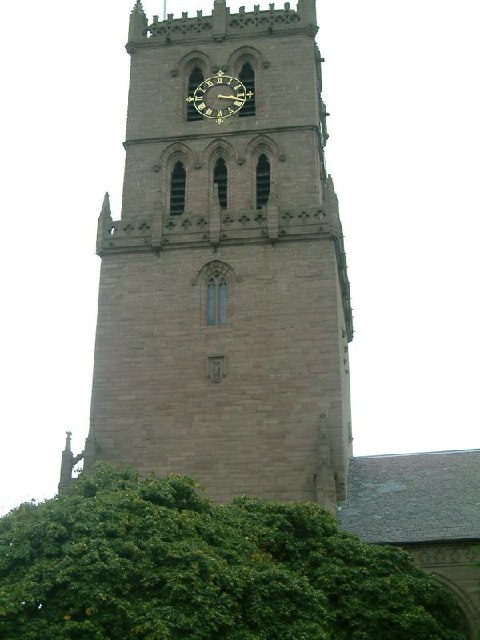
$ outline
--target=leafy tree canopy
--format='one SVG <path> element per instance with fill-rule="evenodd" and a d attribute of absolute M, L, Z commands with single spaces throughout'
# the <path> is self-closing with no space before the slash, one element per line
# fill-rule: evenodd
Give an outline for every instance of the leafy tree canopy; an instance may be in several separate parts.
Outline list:
<path fill-rule="evenodd" d="M 313 504 L 282 504 L 241 497 L 224 506 L 214 505 L 196 492 L 193 480 L 181 476 L 142 479 L 131 469 L 116 469 L 101 463 L 93 475 L 83 477 L 56 498 L 38 505 L 24 504 L 0 519 L 0 637 L 4 640 L 111 640 L 217 640 L 459 640 L 460 615 L 454 600 L 437 583 L 414 566 L 409 556 L 399 549 L 364 544 L 355 537 L 337 530 L 334 519 Z"/>

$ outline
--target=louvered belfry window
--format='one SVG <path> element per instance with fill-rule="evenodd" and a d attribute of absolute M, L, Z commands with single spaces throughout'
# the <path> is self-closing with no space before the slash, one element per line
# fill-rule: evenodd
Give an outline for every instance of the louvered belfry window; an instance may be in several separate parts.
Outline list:
<path fill-rule="evenodd" d="M 181 161 L 177 161 L 174 166 L 171 177 L 170 198 L 170 215 L 180 215 L 184 213 L 185 207 L 186 176 L 186 172 L 183 164 Z"/>
<path fill-rule="evenodd" d="M 239 117 L 243 117 L 254 116 L 256 112 L 255 93 L 255 74 L 253 68 L 249 62 L 245 62 L 243 65 L 239 75 L 239 78 L 244 85 L 246 89 L 247 94 L 251 91 L 253 95 L 252 97 L 247 99 L 244 105 L 239 112 Z"/>
<path fill-rule="evenodd" d="M 258 159 L 256 169 L 256 205 L 258 209 L 267 204 L 270 194 L 270 184 L 271 180 L 269 160 L 265 154 L 261 154 Z"/>
<path fill-rule="evenodd" d="M 188 96 L 192 96 L 196 88 L 203 82 L 204 78 L 202 71 L 196 66 L 192 71 L 189 77 L 188 84 Z M 187 105 L 187 121 L 195 121 L 202 120 L 202 116 L 195 108 L 193 104 L 189 102 Z"/>
<path fill-rule="evenodd" d="M 224 159 L 220 157 L 216 162 L 214 170 L 214 184 L 218 184 L 218 192 L 219 204 L 222 209 L 227 209 L 228 182 L 228 178 L 227 169 L 226 163 Z"/>

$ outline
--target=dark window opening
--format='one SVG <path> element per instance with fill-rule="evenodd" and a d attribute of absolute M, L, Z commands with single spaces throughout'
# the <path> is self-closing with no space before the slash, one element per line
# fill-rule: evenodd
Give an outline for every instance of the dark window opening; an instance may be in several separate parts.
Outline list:
<path fill-rule="evenodd" d="M 227 322 L 227 283 L 226 279 L 223 275 L 222 277 L 211 277 L 207 283 L 207 326 L 224 326 Z"/>
<path fill-rule="evenodd" d="M 270 164 L 266 154 L 261 154 L 258 159 L 256 170 L 256 205 L 258 209 L 267 204 L 270 194 L 270 184 L 271 180 L 270 171 Z"/>
<path fill-rule="evenodd" d="M 239 112 L 239 117 L 243 117 L 254 116 L 256 112 L 255 79 L 254 70 L 249 62 L 244 63 L 240 72 L 239 78 L 245 87 L 247 95 L 251 92 L 253 94 L 251 98 L 247 97 L 246 102 Z"/>
<path fill-rule="evenodd" d="M 219 204 L 222 209 L 227 209 L 227 168 L 225 160 L 223 158 L 219 158 L 215 164 L 214 173 L 214 182 L 218 187 L 218 194 Z"/>
<path fill-rule="evenodd" d="M 185 207 L 186 176 L 186 171 L 181 161 L 177 161 L 172 172 L 170 190 L 170 215 L 180 215 L 184 213 Z"/>
<path fill-rule="evenodd" d="M 203 82 L 204 78 L 202 71 L 196 66 L 191 73 L 189 77 L 188 84 L 188 97 L 193 96 L 194 93 L 197 87 Z M 187 105 L 187 121 L 195 121 L 202 120 L 202 116 L 195 108 L 193 104 L 189 102 Z"/>

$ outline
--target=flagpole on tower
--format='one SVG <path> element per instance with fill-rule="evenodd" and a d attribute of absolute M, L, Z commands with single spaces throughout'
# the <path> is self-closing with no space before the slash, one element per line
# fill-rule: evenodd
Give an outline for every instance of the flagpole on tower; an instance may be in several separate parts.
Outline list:
<path fill-rule="evenodd" d="M 167 16 L 167 0 L 164 0 L 163 13 L 163 20 L 166 20 Z"/>

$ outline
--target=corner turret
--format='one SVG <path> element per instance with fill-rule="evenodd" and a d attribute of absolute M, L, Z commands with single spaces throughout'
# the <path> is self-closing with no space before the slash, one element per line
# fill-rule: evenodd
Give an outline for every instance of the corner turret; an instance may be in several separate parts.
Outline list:
<path fill-rule="evenodd" d="M 97 233 L 96 252 L 100 256 L 103 248 L 103 242 L 105 238 L 112 230 L 113 221 L 112 219 L 110 205 L 109 194 L 107 191 L 104 197 L 100 214 L 98 220 Z"/>
<path fill-rule="evenodd" d="M 298 0 L 297 11 L 302 17 L 304 21 L 311 24 L 312 26 L 317 27 L 316 8 L 316 4 L 315 0 Z"/>
<path fill-rule="evenodd" d="M 75 464 L 84 458 L 84 451 L 76 456 L 72 453 L 71 446 L 71 440 L 72 432 L 68 431 L 66 433 L 66 441 L 65 448 L 62 453 L 62 457 L 60 479 L 58 487 L 59 491 L 69 486 L 72 481 L 72 474 Z"/>
<path fill-rule="evenodd" d="M 148 21 L 142 5 L 141 0 L 137 0 L 131 12 L 130 17 L 128 39 L 128 44 L 137 42 L 145 38 Z"/>

